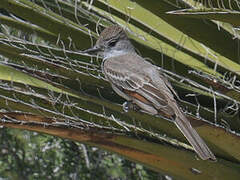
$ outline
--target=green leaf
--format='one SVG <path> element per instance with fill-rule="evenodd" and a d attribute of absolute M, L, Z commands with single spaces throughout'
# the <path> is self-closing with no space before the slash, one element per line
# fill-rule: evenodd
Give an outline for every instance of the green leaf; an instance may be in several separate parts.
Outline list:
<path fill-rule="evenodd" d="M 228 10 L 226 9 L 206 8 L 202 9 L 188 9 L 173 11 L 167 12 L 167 14 L 178 15 L 185 17 L 195 18 L 204 19 L 215 20 L 229 23 L 236 27 L 239 26 L 240 26 L 240 20 L 239 22 L 240 16 L 240 12 L 238 11 Z"/>

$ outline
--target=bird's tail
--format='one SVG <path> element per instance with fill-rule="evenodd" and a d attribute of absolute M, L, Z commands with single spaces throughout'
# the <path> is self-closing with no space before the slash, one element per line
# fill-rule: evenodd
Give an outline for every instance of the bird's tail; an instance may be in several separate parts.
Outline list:
<path fill-rule="evenodd" d="M 181 131 L 188 141 L 192 146 L 201 159 L 205 160 L 210 159 L 215 161 L 216 159 L 216 157 L 214 155 L 203 140 L 198 134 L 194 128 L 192 127 L 190 123 L 185 116 L 180 110 L 177 106 L 177 111 L 179 111 L 180 112 L 176 113 L 176 117 L 175 122 L 180 131 Z"/>

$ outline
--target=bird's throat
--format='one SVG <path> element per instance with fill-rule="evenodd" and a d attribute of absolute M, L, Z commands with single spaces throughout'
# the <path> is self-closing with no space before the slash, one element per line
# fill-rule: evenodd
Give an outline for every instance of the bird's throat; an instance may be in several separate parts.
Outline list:
<path fill-rule="evenodd" d="M 105 52 L 103 54 L 104 59 L 106 59 L 119 56 L 124 55 L 129 53 L 129 51 L 121 50 L 113 50 Z"/>

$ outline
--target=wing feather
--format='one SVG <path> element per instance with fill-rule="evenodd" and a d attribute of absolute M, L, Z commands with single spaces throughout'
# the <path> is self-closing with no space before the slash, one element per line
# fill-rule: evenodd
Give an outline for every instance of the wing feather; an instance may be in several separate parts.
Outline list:
<path fill-rule="evenodd" d="M 166 98 L 158 88 L 153 82 L 151 78 L 152 77 L 147 76 L 147 74 L 141 72 L 130 65 L 126 65 L 126 63 L 123 63 L 119 60 L 115 59 L 113 60 L 109 59 L 104 61 L 103 70 L 106 78 L 117 87 L 120 89 L 138 93 L 140 95 L 149 101 L 156 109 L 160 109 L 167 108 L 168 104 L 168 102 Z"/>

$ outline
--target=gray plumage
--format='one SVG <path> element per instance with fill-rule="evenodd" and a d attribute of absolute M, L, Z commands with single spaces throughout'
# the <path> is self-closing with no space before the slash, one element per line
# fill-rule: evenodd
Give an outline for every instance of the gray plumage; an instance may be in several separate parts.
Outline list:
<path fill-rule="evenodd" d="M 153 65 L 137 54 L 123 29 L 118 26 L 112 26 L 107 28 L 101 33 L 99 38 L 94 47 L 84 52 L 96 52 L 104 58 L 102 65 L 102 69 L 105 76 L 112 86 L 115 92 L 122 97 L 138 106 L 143 110 L 153 115 L 164 113 L 167 117 L 172 118 L 179 129 L 187 139 L 202 160 L 210 159 L 214 160 L 216 159 L 214 155 L 202 139 L 198 134 L 195 129 L 193 129 L 190 123 L 180 109 L 175 100 L 173 95 L 174 91 L 171 85 L 168 81 L 159 71 L 156 66 Z"/>

